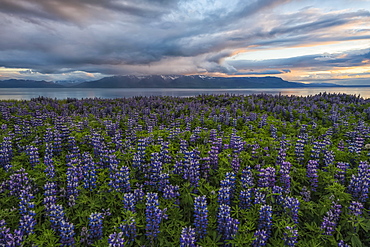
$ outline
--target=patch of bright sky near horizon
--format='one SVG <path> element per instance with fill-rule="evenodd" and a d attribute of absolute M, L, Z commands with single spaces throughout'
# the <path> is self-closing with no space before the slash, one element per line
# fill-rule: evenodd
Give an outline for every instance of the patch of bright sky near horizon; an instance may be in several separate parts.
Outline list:
<path fill-rule="evenodd" d="M 258 49 L 242 53 L 239 53 L 233 56 L 226 59 L 227 60 L 232 60 L 236 59 L 243 60 L 245 59 L 258 61 L 259 60 L 267 60 L 272 58 L 276 59 L 283 58 L 289 58 L 299 56 L 311 55 L 320 54 L 326 55 L 335 54 L 341 53 L 345 51 L 358 50 L 365 49 L 369 47 L 369 41 L 357 40 L 359 41 L 345 41 L 337 43 L 331 44 L 313 44 L 308 47 L 290 47 L 274 48 L 270 48 Z"/>

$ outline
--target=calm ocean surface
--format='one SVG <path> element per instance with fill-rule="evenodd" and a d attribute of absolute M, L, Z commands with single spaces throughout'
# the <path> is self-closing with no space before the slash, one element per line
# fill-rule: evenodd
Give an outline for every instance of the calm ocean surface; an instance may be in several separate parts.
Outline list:
<path fill-rule="evenodd" d="M 189 97 L 204 94 L 225 94 L 246 95 L 263 93 L 270 94 L 294 95 L 303 96 L 314 95 L 321 92 L 354 94 L 359 95 L 364 98 L 370 98 L 370 87 L 335 87 L 331 88 L 305 88 L 265 89 L 167 89 L 169 88 L 163 89 L 146 89 L 132 88 L 128 89 L 122 88 L 87 88 L 83 89 L 69 88 L 0 88 L 0 100 L 7 100 L 11 99 L 20 100 L 27 100 L 41 96 L 60 99 L 73 98 L 81 99 L 82 98 L 115 98 L 139 96 L 168 96 Z"/>

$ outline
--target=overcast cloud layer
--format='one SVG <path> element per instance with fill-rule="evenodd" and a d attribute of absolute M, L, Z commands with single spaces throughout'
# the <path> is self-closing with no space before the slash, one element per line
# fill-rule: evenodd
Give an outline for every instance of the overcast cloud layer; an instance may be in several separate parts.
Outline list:
<path fill-rule="evenodd" d="M 366 83 L 370 75 L 370 2 L 365 0 L 310 1 L 266 0 L 137 0 L 133 1 L 109 0 L 0 0 L 0 79 L 17 78 L 55 80 L 90 80 L 108 75 L 185 74 L 204 74 L 214 76 L 279 76 L 292 81 L 314 82 L 319 81 L 335 81 L 340 83 L 357 82 Z"/>

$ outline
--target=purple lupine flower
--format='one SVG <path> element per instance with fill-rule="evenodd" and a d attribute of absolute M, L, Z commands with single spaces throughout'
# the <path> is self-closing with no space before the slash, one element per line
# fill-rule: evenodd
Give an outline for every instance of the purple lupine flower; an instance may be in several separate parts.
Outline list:
<path fill-rule="evenodd" d="M 73 223 L 70 223 L 68 222 L 64 219 L 63 219 L 59 222 L 60 226 L 59 230 L 60 234 L 60 241 L 62 246 L 75 246 L 75 241 L 74 237 L 75 233 L 74 231 L 74 227 Z"/>
<path fill-rule="evenodd" d="M 49 207 L 53 204 L 56 204 L 57 198 L 57 188 L 58 188 L 56 183 L 54 182 L 49 182 L 49 181 L 45 183 L 44 188 L 44 196 L 43 203 L 46 209 L 51 208 Z"/>
<path fill-rule="evenodd" d="M 218 203 L 220 204 L 231 205 L 231 188 L 229 187 L 220 187 L 218 194 Z"/>
<path fill-rule="evenodd" d="M 357 218 L 359 217 L 363 217 L 361 215 L 363 212 L 364 207 L 362 203 L 354 201 L 352 201 L 349 207 L 351 217 L 354 221 L 355 222 L 354 231 L 356 231 L 358 220 Z"/>
<path fill-rule="evenodd" d="M 250 166 L 246 166 L 246 168 L 242 170 L 241 178 L 240 181 L 243 188 L 246 189 L 254 187 L 254 181 Z"/>
<path fill-rule="evenodd" d="M 171 155 L 169 155 L 169 142 L 161 142 L 161 149 L 159 154 L 159 158 L 162 163 L 166 164 L 171 163 L 172 159 Z"/>
<path fill-rule="evenodd" d="M 272 123 L 270 126 L 270 130 L 271 136 L 272 138 L 277 139 L 277 129 Z"/>
<path fill-rule="evenodd" d="M 9 233 L 6 234 L 4 239 L 5 245 L 3 246 L 15 247 L 22 246 L 23 238 L 24 237 L 22 232 L 19 230 L 14 230 L 14 232 L 13 234 L 9 232 Z"/>
<path fill-rule="evenodd" d="M 120 224 L 119 229 L 121 229 L 122 232 L 128 244 L 134 242 L 135 239 L 137 234 L 135 218 L 131 217 L 126 220 L 123 220 L 123 223 Z"/>
<path fill-rule="evenodd" d="M 217 130 L 215 129 L 211 129 L 209 135 L 209 139 L 211 142 L 215 142 L 217 139 Z"/>
<path fill-rule="evenodd" d="M 88 223 L 89 231 L 89 239 L 92 244 L 95 240 L 99 240 L 102 238 L 103 234 L 103 217 L 102 213 L 91 213 L 88 219 L 89 219 L 89 225 Z"/>
<path fill-rule="evenodd" d="M 61 153 L 62 149 L 62 141 L 60 132 L 57 129 L 55 132 L 54 130 L 53 136 L 54 134 L 53 146 L 53 150 L 54 154 L 59 155 L 57 154 Z"/>
<path fill-rule="evenodd" d="M 62 205 L 54 204 L 50 204 L 50 208 L 46 208 L 47 214 L 51 223 L 51 226 L 54 231 L 59 231 L 60 227 L 60 221 L 64 219 L 65 215 Z"/>
<path fill-rule="evenodd" d="M 195 188 L 199 187 L 200 173 L 199 161 L 195 155 L 194 151 L 186 151 L 185 154 L 183 164 L 183 178 L 189 181 L 191 185 Z"/>
<path fill-rule="evenodd" d="M 323 221 L 321 225 L 321 229 L 325 232 L 322 233 L 325 235 L 332 235 L 333 231 L 335 231 L 336 226 L 338 221 L 339 221 L 339 218 L 341 211 L 342 206 L 339 204 L 334 203 L 336 202 L 332 202 L 332 205 L 330 209 L 325 215 L 323 219 Z"/>
<path fill-rule="evenodd" d="M 10 195 L 19 196 L 20 196 L 23 190 L 28 191 L 32 190 L 31 189 L 30 181 L 28 177 L 28 173 L 26 173 L 24 168 L 22 168 L 18 170 L 13 174 L 11 175 L 10 176 L 7 182 L 7 186 Z"/>
<path fill-rule="evenodd" d="M 146 196 L 146 208 L 145 212 L 146 216 L 146 235 L 151 243 L 153 244 L 157 236 L 160 231 L 159 230 L 160 224 L 162 220 L 167 218 L 167 217 L 166 213 L 165 215 L 166 209 L 162 210 L 159 208 L 158 195 L 157 193 L 147 193 Z"/>
<path fill-rule="evenodd" d="M 338 247 L 352 247 L 348 244 L 346 244 L 343 240 L 340 240 L 338 243 Z"/>
<path fill-rule="evenodd" d="M 55 182 L 51 182 L 47 181 L 44 185 L 44 191 L 45 189 L 44 196 L 48 197 L 46 196 L 56 196 L 57 194 L 57 188 L 58 188 L 56 183 Z"/>
<path fill-rule="evenodd" d="M 206 236 L 207 232 L 208 222 L 208 211 L 206 197 L 205 195 L 201 196 L 195 197 L 194 204 L 194 222 L 195 230 L 197 237 L 198 240 L 202 239 Z"/>
<path fill-rule="evenodd" d="M 285 228 L 284 237 L 283 237 L 285 245 L 288 246 L 295 246 L 297 242 L 298 235 L 298 231 L 296 226 L 290 227 L 292 226 L 286 226 Z"/>
<path fill-rule="evenodd" d="M 234 154 L 233 158 L 231 162 L 231 166 L 233 170 L 234 173 L 238 173 L 240 168 L 240 160 L 237 154 Z"/>
<path fill-rule="evenodd" d="M 219 160 L 218 156 L 219 152 L 219 146 L 218 148 L 217 143 L 213 143 L 212 147 L 211 145 L 211 149 L 208 153 L 209 155 L 210 165 L 212 169 L 212 170 L 217 171 L 218 169 L 218 164 Z"/>
<path fill-rule="evenodd" d="M 258 151 L 256 151 L 260 148 L 259 144 L 253 144 L 252 146 L 251 157 L 254 159 L 258 159 Z"/>
<path fill-rule="evenodd" d="M 339 182 L 343 184 L 345 181 L 345 176 L 347 169 L 351 168 L 349 163 L 342 162 L 338 162 L 336 167 L 339 169 L 334 176 Z"/>
<path fill-rule="evenodd" d="M 332 151 L 325 151 L 324 154 L 324 163 L 325 167 L 327 167 L 334 162 L 335 158 L 334 156 L 334 152 Z"/>
<path fill-rule="evenodd" d="M 235 174 L 233 173 L 229 173 L 229 171 L 226 175 L 225 179 L 220 182 L 220 187 L 218 195 L 218 202 L 220 205 L 223 204 L 229 205 L 231 204 L 231 200 L 235 189 Z"/>
<path fill-rule="evenodd" d="M 26 150 L 26 154 L 28 155 L 31 166 L 33 167 L 38 164 L 40 163 L 39 155 L 37 147 L 30 145 L 28 146 L 27 146 Z"/>
<path fill-rule="evenodd" d="M 266 246 L 267 244 L 268 238 L 269 240 L 269 235 L 266 230 L 262 229 L 258 229 L 254 234 L 255 239 L 253 240 L 252 245 L 253 247 L 257 247 Z"/>
<path fill-rule="evenodd" d="M 124 247 L 125 245 L 125 241 L 124 236 L 122 232 L 117 232 L 119 233 L 113 232 L 115 233 L 110 234 L 108 238 L 108 241 L 109 247 Z"/>
<path fill-rule="evenodd" d="M 128 192 L 123 194 L 123 206 L 125 210 L 128 210 L 134 212 L 136 211 L 135 208 L 137 201 L 137 199 L 134 193 Z"/>
<path fill-rule="evenodd" d="M 74 246 L 75 242 L 74 237 L 75 233 L 74 232 L 74 225 L 68 222 L 65 216 L 65 214 L 62 206 L 57 204 L 50 204 L 50 207 L 46 208 L 46 212 L 50 220 L 52 229 L 58 233 L 60 237 L 60 241 L 63 247 L 64 246 Z"/>
<path fill-rule="evenodd" d="M 286 197 L 284 203 L 284 208 L 288 213 L 295 224 L 298 224 L 298 214 L 300 203 L 298 199 L 293 197 Z"/>
<path fill-rule="evenodd" d="M 303 185 L 302 191 L 300 193 L 302 197 L 302 198 L 305 202 L 309 202 L 311 199 L 311 191 L 306 188 L 308 187 L 304 186 Z"/>
<path fill-rule="evenodd" d="M 46 129 L 43 139 L 44 142 L 47 143 L 51 142 L 53 138 L 53 135 L 52 128 L 46 128 Z"/>
<path fill-rule="evenodd" d="M 0 220 L 0 246 L 7 246 L 16 247 L 21 246 L 21 245 L 23 241 L 23 234 L 21 230 L 15 230 L 14 233 L 11 233 L 9 228 L 6 227 L 6 223 L 5 220 Z"/>
<path fill-rule="evenodd" d="M 186 152 L 188 148 L 188 144 L 186 140 L 181 139 L 180 142 L 180 153 L 184 153 Z"/>
<path fill-rule="evenodd" d="M 362 137 L 356 137 L 355 141 L 356 153 L 359 154 L 361 152 L 362 148 L 364 145 L 364 138 Z"/>
<path fill-rule="evenodd" d="M 261 119 L 259 123 L 258 124 L 258 128 L 262 128 L 263 126 L 267 125 L 267 114 L 263 114 L 261 117 Z"/>
<path fill-rule="evenodd" d="M 275 168 L 271 167 L 266 167 L 268 168 L 264 168 L 260 169 L 258 176 L 259 176 L 258 182 L 258 186 L 263 188 L 267 188 L 272 187 L 275 185 L 275 179 L 276 175 L 275 172 Z"/>
<path fill-rule="evenodd" d="M 195 230 L 191 227 L 184 227 L 182 230 L 180 238 L 180 247 L 196 247 L 196 237 Z"/>
<path fill-rule="evenodd" d="M 270 236 L 272 228 L 272 207 L 269 205 L 261 205 L 259 212 L 259 216 L 258 227 L 259 230 L 263 229 L 266 230 L 267 234 Z"/>
<path fill-rule="evenodd" d="M 200 172 L 202 177 L 208 180 L 209 176 L 209 174 L 211 167 L 211 162 L 210 157 L 204 157 L 199 161 L 201 161 L 200 164 Z"/>
<path fill-rule="evenodd" d="M 19 209 L 21 216 L 19 225 L 19 229 L 22 233 L 22 235 L 28 235 L 34 233 L 34 228 L 36 224 L 35 215 L 36 215 L 34 211 L 33 210 L 35 206 L 34 202 L 30 201 L 35 197 L 27 191 L 22 189 L 21 194 L 19 197 L 20 200 L 19 205 Z"/>
<path fill-rule="evenodd" d="M 79 178 L 78 180 L 77 167 L 75 166 L 71 166 L 67 168 L 67 173 L 66 171 L 67 177 L 67 189 L 66 189 L 68 200 L 68 205 L 71 207 L 75 205 L 76 203 L 75 199 L 76 200 L 79 193 L 78 184 Z"/>
<path fill-rule="evenodd" d="M 220 187 L 229 187 L 230 189 L 231 197 L 233 196 L 235 189 L 236 185 L 236 181 L 235 174 L 232 172 L 227 172 L 225 176 L 225 179 L 221 180 L 220 185 Z"/>
<path fill-rule="evenodd" d="M 266 194 L 265 192 L 260 190 L 260 188 L 255 188 L 254 191 L 254 204 L 265 204 L 266 202 Z"/>
<path fill-rule="evenodd" d="M 10 162 L 13 155 L 13 150 L 12 146 L 11 137 L 7 136 L 8 137 L 4 137 L 4 141 L 1 143 L 0 144 L 0 166 L 4 168 L 5 170 L 6 171 L 10 171 L 9 170 L 12 166 Z"/>
<path fill-rule="evenodd" d="M 145 158 L 146 148 L 147 145 L 145 139 L 139 139 L 137 143 L 138 143 L 137 151 L 134 153 L 133 162 L 132 166 L 140 171 L 144 171 Z"/>
<path fill-rule="evenodd" d="M 338 142 L 338 148 L 340 151 L 344 151 L 344 147 L 345 148 L 343 140 L 340 140 L 339 144 Z"/>
<path fill-rule="evenodd" d="M 115 191 L 123 193 L 132 191 L 131 190 L 130 179 L 130 170 L 127 166 L 122 166 L 119 170 L 118 167 L 118 161 L 116 160 L 114 155 L 110 155 L 110 162 L 109 169 L 110 175 L 109 173 L 110 179 L 109 186 L 113 188 Z"/>
<path fill-rule="evenodd" d="M 304 150 L 305 144 L 305 140 L 299 138 L 296 143 L 295 150 L 296 157 L 298 161 L 303 161 L 304 157 Z"/>
<path fill-rule="evenodd" d="M 284 192 L 289 193 L 290 189 L 290 175 L 291 163 L 289 162 L 282 162 L 280 166 L 280 172 L 279 170 L 280 175 L 280 179 L 282 186 L 282 187 L 284 190 Z"/>
<path fill-rule="evenodd" d="M 360 202 L 352 201 L 349 207 L 350 213 L 352 215 L 356 216 L 360 216 L 363 212 L 364 207 L 362 203 Z"/>
<path fill-rule="evenodd" d="M 179 191 L 179 187 L 178 185 L 174 186 L 174 185 L 169 184 L 165 186 L 163 190 L 163 198 L 166 199 L 174 199 L 179 197 L 180 195 Z"/>
<path fill-rule="evenodd" d="M 238 155 L 244 148 L 245 143 L 240 136 L 235 136 L 233 141 L 233 145 L 229 148 L 232 148 L 233 150 L 233 154 L 237 156 L 238 156 Z M 230 144 L 231 146 L 231 143 Z"/>
<path fill-rule="evenodd" d="M 22 235 L 26 236 L 34 233 L 34 228 L 36 224 L 36 219 L 33 217 L 36 215 L 33 210 L 27 213 L 29 214 L 23 214 L 21 217 L 19 224 L 19 229 L 22 233 Z"/>
<path fill-rule="evenodd" d="M 55 196 L 47 196 L 43 199 L 43 203 L 46 209 L 52 207 L 50 206 L 56 204 L 57 200 L 57 197 Z"/>
<path fill-rule="evenodd" d="M 276 165 L 281 165 L 282 163 L 286 161 L 286 149 L 282 147 L 279 150 L 278 155 L 276 161 Z"/>
<path fill-rule="evenodd" d="M 230 206 L 223 204 L 219 206 L 219 208 L 217 216 L 217 223 L 218 223 L 217 227 L 217 231 L 221 236 L 221 240 L 226 241 L 224 240 L 229 240 L 233 239 L 238 231 L 239 220 L 238 222 L 238 220 L 231 217 L 230 210 L 231 212 Z"/>
<path fill-rule="evenodd" d="M 46 166 L 46 167 L 45 171 L 44 171 L 49 178 L 52 179 L 55 177 L 55 172 L 54 163 L 52 157 L 49 155 L 45 155 L 44 159 L 44 163 Z"/>
<path fill-rule="evenodd" d="M 321 147 L 319 142 L 313 142 L 313 146 L 311 150 L 311 158 L 312 160 L 316 160 L 318 161 L 320 159 Z"/>
<path fill-rule="evenodd" d="M 117 150 L 121 150 L 121 149 L 123 145 L 122 141 L 122 137 L 121 132 L 117 131 L 112 138 L 112 141 L 115 145 L 115 149 Z"/>
<path fill-rule="evenodd" d="M 135 192 L 133 192 L 135 196 L 137 202 L 144 200 L 145 193 L 144 192 L 142 185 L 138 184 L 135 185 L 139 187 L 133 191 Z"/>
<path fill-rule="evenodd" d="M 311 186 L 311 190 L 315 192 L 318 185 L 318 176 L 317 172 L 319 164 L 318 163 L 316 160 L 309 160 L 307 166 L 307 177 L 309 178 L 309 182 Z"/>
<path fill-rule="evenodd" d="M 94 161 L 89 153 L 85 152 L 82 156 L 83 176 L 83 187 L 91 191 L 96 188 L 97 175 L 96 174 L 96 166 Z"/>
<path fill-rule="evenodd" d="M 239 202 L 239 207 L 242 209 L 247 209 L 251 207 L 253 199 L 252 198 L 252 197 L 254 190 L 253 188 L 248 188 L 244 190 L 242 190 L 240 191 L 239 198 L 240 204 Z"/>
<path fill-rule="evenodd" d="M 283 188 L 279 186 L 274 186 L 272 189 L 272 191 L 273 197 L 278 205 L 283 205 L 283 204 L 285 200 L 284 195 L 283 197 L 283 192 L 284 192 Z"/>
<path fill-rule="evenodd" d="M 158 189 L 159 187 L 159 183 L 162 181 L 161 176 L 163 169 L 162 163 L 160 160 L 159 154 L 157 153 L 152 153 L 151 156 L 151 161 L 148 167 L 145 172 L 145 176 L 146 180 L 145 181 L 145 185 L 148 186 Z"/>
<path fill-rule="evenodd" d="M 361 202 L 365 202 L 368 197 L 370 180 L 370 167 L 367 161 L 361 161 L 358 167 L 358 171 L 357 175 L 352 175 L 352 177 L 348 189 L 354 198 Z"/>
<path fill-rule="evenodd" d="M 102 138 L 98 133 L 94 132 L 93 132 L 90 139 L 91 141 L 91 143 L 90 143 L 93 149 L 93 151 L 94 157 L 98 158 L 102 149 Z"/>
<path fill-rule="evenodd" d="M 21 215 L 24 215 L 29 213 L 35 206 L 34 202 L 31 202 L 32 199 L 34 199 L 34 196 L 27 191 L 22 189 L 21 194 L 19 197 L 20 201 L 19 202 L 19 210 Z"/>

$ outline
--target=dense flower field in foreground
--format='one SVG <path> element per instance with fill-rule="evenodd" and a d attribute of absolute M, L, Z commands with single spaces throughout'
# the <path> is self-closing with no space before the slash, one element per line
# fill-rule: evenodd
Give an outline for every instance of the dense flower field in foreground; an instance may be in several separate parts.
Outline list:
<path fill-rule="evenodd" d="M 370 166 L 367 148 L 370 144 L 370 102 L 356 96 L 326 93 L 308 97 L 260 95 L 242 96 L 225 95 L 217 96 L 204 95 L 190 98 L 160 97 L 138 97 L 127 99 L 78 99 L 56 100 L 41 97 L 27 101 L 0 101 L 0 246 L 262 246 L 370 246 L 369 194 Z"/>

